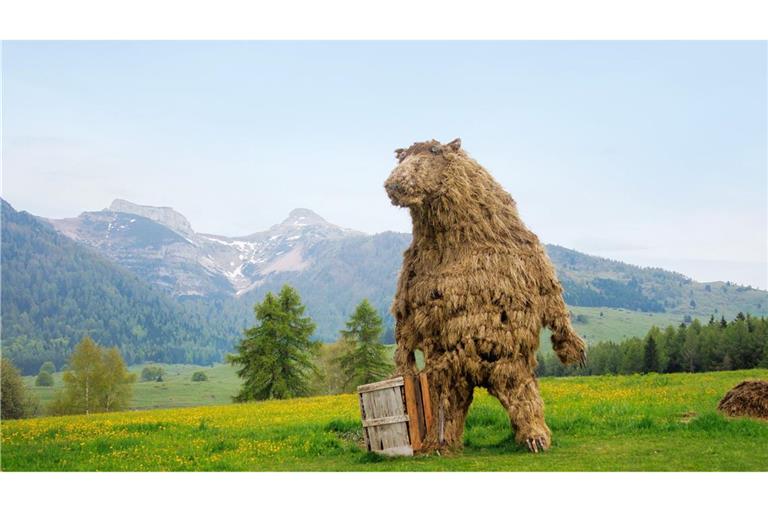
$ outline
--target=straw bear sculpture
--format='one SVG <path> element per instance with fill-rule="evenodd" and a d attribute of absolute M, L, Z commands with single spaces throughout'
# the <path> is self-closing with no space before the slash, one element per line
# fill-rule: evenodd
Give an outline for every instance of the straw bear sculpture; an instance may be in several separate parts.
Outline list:
<path fill-rule="evenodd" d="M 484 387 L 501 402 L 509 416 L 516 441 L 535 453 L 550 448 L 551 433 L 545 422 L 543 404 L 535 375 L 540 329 L 550 328 L 554 350 L 564 364 L 585 364 L 585 344 L 572 327 L 555 271 L 538 239 L 521 221 L 514 201 L 482 166 L 465 154 L 458 139 L 445 145 L 433 140 L 395 151 L 399 163 L 384 184 L 392 203 L 409 209 L 412 219 L 413 242 L 405 252 L 392 310 L 396 323 L 396 371 L 406 376 L 417 372 L 414 350 L 422 350 L 431 393 L 433 419 L 423 444 L 423 451 L 460 450 L 466 415 L 476 386 Z"/>

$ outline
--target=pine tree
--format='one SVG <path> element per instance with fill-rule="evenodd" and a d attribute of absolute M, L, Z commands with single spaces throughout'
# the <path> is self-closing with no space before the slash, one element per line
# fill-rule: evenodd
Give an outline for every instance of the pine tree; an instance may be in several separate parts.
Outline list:
<path fill-rule="evenodd" d="M 365 298 L 357 307 L 350 319 L 346 324 L 347 329 L 341 331 L 342 342 L 345 347 L 345 353 L 338 359 L 342 372 L 345 377 L 345 389 L 351 390 L 360 385 L 383 379 L 392 371 L 393 365 L 388 361 L 386 348 L 381 342 L 381 337 L 384 329 L 382 319 L 378 313 Z"/>
<path fill-rule="evenodd" d="M 314 331 L 315 325 L 311 318 L 304 316 L 305 307 L 295 289 L 285 285 L 277 296 L 267 292 L 263 302 L 254 306 L 255 315 L 259 324 L 246 330 L 237 348 L 237 354 L 228 357 L 228 361 L 235 366 L 240 366 L 236 373 L 245 381 L 234 400 L 238 402 L 253 400 L 278 399 L 305 396 L 310 393 L 310 379 L 317 370 L 312 361 L 313 356 L 318 352 L 318 343 L 311 341 L 310 337 Z"/>
<path fill-rule="evenodd" d="M 647 338 L 644 349 L 644 357 L 643 372 L 646 373 L 659 371 L 659 358 L 656 341 L 652 335 Z"/>

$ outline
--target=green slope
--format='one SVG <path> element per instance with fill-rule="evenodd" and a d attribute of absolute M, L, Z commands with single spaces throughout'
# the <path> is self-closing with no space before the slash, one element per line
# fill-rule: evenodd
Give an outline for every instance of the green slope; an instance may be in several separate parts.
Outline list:
<path fill-rule="evenodd" d="M 36 372 L 43 361 L 50 360 L 61 366 L 67 358 L 72 346 L 87 334 L 101 344 L 118 346 L 128 362 L 147 360 L 205 362 L 220 360 L 222 348 L 218 338 L 205 328 L 205 324 L 187 313 L 184 308 L 127 271 L 107 261 L 92 251 L 68 239 L 31 215 L 15 210 L 2 200 L 2 296 L 2 353 L 25 373 Z M 231 340 L 225 340 L 226 349 L 231 345 Z"/>

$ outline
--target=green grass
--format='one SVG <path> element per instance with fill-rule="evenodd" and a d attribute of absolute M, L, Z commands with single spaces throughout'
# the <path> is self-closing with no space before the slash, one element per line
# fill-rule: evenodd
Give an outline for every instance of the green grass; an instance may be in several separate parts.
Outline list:
<path fill-rule="evenodd" d="M 586 317 L 586 323 L 573 322 L 574 329 L 589 343 L 594 343 L 600 341 L 614 341 L 619 342 L 624 339 L 635 336 L 642 337 L 646 335 L 649 329 L 655 325 L 663 329 L 669 325 L 678 326 L 683 320 L 684 315 L 672 313 L 650 313 L 614 308 L 602 308 L 569 306 L 568 308 L 574 316 L 579 315 Z M 700 316 L 700 320 L 708 320 L 709 316 Z M 697 314 L 693 314 L 694 319 Z"/>
<path fill-rule="evenodd" d="M 478 390 L 467 421 L 463 454 L 386 458 L 366 453 L 361 446 L 358 402 L 354 394 L 256 403 L 8 421 L 2 424 L 2 469 L 10 471 L 61 470 L 148 470 L 395 471 L 627 471 L 636 470 L 677 471 L 768 471 L 768 421 L 725 418 L 715 411 L 717 402 L 727 390 L 746 378 L 768 379 L 768 369 L 716 373 L 555 378 L 540 379 L 547 410 L 547 420 L 553 432 L 553 448 L 545 454 L 529 454 L 514 444 L 506 415 L 496 400 Z"/>
<path fill-rule="evenodd" d="M 144 366 L 161 366 L 165 371 L 162 382 L 136 380 L 134 387 L 133 399 L 130 405 L 130 409 L 172 408 L 231 403 L 241 384 L 240 380 L 235 373 L 236 369 L 229 365 L 221 364 L 206 367 L 194 365 L 172 364 L 153 364 L 132 366 L 128 369 L 139 377 Z M 51 402 L 56 391 L 63 388 L 62 373 L 58 372 L 54 374 L 54 387 L 40 387 L 34 385 L 35 376 L 27 376 L 23 378 L 28 389 L 38 397 L 43 414 Z M 204 371 L 208 377 L 208 381 L 192 382 L 191 378 L 194 371 Z"/>
<path fill-rule="evenodd" d="M 221 364 L 208 367 L 185 365 L 151 364 L 163 367 L 166 372 L 163 383 L 138 381 L 134 387 L 134 397 L 130 409 L 170 408 L 231 403 L 231 397 L 238 392 L 240 381 L 232 366 Z M 575 329 L 590 343 L 606 340 L 619 341 L 630 336 L 644 336 L 653 325 L 664 327 L 668 325 L 678 325 L 682 320 L 682 315 L 665 313 L 645 313 L 621 309 L 577 307 L 569 307 L 573 314 L 586 316 L 586 323 L 574 323 Z M 58 372 L 54 374 L 55 385 L 51 387 L 38 387 L 34 385 L 35 376 L 24 376 L 25 385 L 39 398 L 43 414 L 51 402 L 55 392 L 62 388 L 62 373 Z M 191 375 L 198 370 L 205 371 L 209 378 L 207 382 L 191 382 Z M 549 332 L 542 331 L 542 344 L 546 350 L 550 350 Z M 144 365 L 130 366 L 130 371 L 139 376 Z M 419 367 L 423 366 L 423 357 L 417 356 Z M 394 344 L 387 347 L 394 354 Z"/>

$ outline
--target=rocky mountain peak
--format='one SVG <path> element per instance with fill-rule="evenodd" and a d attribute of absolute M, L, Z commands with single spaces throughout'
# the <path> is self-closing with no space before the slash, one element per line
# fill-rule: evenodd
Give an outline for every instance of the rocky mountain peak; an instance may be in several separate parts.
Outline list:
<path fill-rule="evenodd" d="M 322 217 L 310 209 L 302 208 L 296 208 L 290 212 L 288 218 L 283 221 L 282 224 L 294 225 L 296 226 L 318 224 L 327 224 L 327 221 Z"/>
<path fill-rule="evenodd" d="M 124 213 L 141 216 L 150 219 L 171 229 L 184 236 L 189 237 L 194 234 L 192 227 L 188 220 L 180 213 L 169 207 L 159 207 L 136 204 L 122 199 L 115 199 L 111 204 L 108 210 L 113 212 Z"/>

